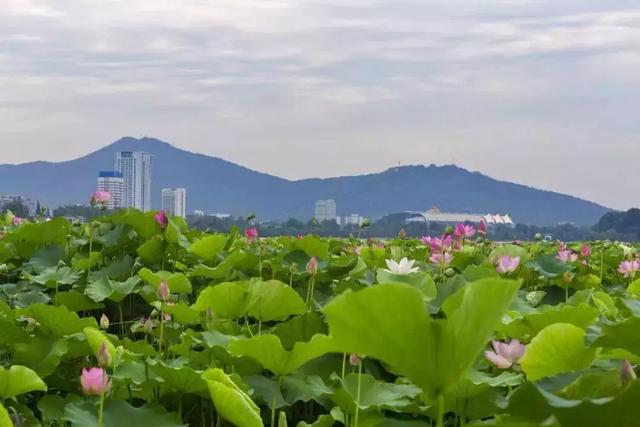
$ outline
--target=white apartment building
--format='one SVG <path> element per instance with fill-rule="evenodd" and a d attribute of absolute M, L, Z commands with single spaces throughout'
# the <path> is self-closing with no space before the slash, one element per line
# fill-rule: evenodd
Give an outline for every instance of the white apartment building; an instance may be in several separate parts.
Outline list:
<path fill-rule="evenodd" d="M 147 211 L 151 210 L 151 184 L 152 162 L 152 155 L 147 152 L 116 152 L 115 169 L 123 175 L 124 184 L 123 199 L 123 203 L 124 207 L 133 207 L 143 211 Z"/>
<path fill-rule="evenodd" d="M 175 189 L 162 189 L 162 209 L 166 211 L 167 214 L 174 216 L 178 216 L 184 218 L 186 217 L 186 188 L 177 188 Z"/>
<path fill-rule="evenodd" d="M 124 202 L 124 179 L 122 173 L 115 171 L 101 171 L 98 176 L 97 183 L 97 190 L 109 192 L 111 196 L 110 200 L 106 204 L 107 209 L 117 209 L 125 207 Z"/>
<path fill-rule="evenodd" d="M 335 220 L 336 218 L 336 204 L 334 200 L 330 199 L 326 200 L 320 200 L 316 201 L 315 205 L 314 218 L 319 222 Z"/>

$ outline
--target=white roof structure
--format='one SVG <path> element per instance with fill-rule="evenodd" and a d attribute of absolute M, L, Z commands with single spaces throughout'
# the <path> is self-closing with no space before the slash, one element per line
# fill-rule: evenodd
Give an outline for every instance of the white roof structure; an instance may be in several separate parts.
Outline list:
<path fill-rule="evenodd" d="M 479 223 L 484 220 L 489 225 L 499 224 L 513 226 L 514 222 L 508 214 L 503 215 L 497 214 L 485 214 L 463 213 L 449 213 L 440 211 L 436 206 L 424 212 L 408 212 L 413 214 L 420 215 L 410 219 L 407 221 L 421 221 L 432 222 L 455 223 L 463 223 L 467 222 L 472 223 Z"/>

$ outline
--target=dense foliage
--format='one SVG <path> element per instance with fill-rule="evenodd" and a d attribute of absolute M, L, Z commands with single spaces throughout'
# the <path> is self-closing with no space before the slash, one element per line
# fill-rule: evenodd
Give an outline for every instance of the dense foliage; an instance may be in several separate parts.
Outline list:
<path fill-rule="evenodd" d="M 419 239 L 400 238 L 385 241 L 304 236 L 261 238 L 254 228 L 217 235 L 189 228 L 183 220 L 156 213 L 122 211 L 81 224 L 60 218 L 31 222 L 6 214 L 0 220 L 0 425 L 147 426 L 271 425 L 426 426 L 490 425 L 513 426 L 638 426 L 640 389 L 633 367 L 640 359 L 640 281 L 633 280 L 640 267 L 634 247 L 610 242 L 565 245 L 547 242 L 500 244 L 489 241 L 480 230 L 461 225 L 437 237 Z"/>

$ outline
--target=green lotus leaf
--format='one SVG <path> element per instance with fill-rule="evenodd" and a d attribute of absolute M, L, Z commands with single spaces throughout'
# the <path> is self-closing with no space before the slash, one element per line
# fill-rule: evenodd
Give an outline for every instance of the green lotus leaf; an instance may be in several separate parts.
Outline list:
<path fill-rule="evenodd" d="M 47 386 L 37 373 L 25 366 L 13 365 L 8 370 L 0 366 L 0 396 L 4 399 L 12 398 L 16 396 L 34 391 L 47 391 Z"/>
<path fill-rule="evenodd" d="M 520 363 L 529 380 L 534 381 L 559 374 L 577 371 L 588 368 L 596 357 L 596 348 L 586 348 L 584 343 L 585 331 L 579 327 L 566 323 L 558 323 L 549 326 L 542 330 L 531 342 L 528 346 L 525 354 Z"/>
<path fill-rule="evenodd" d="M 240 389 L 221 369 L 209 369 L 202 374 L 202 378 L 206 381 L 209 389 L 210 395 L 217 410 L 223 418 L 229 421 L 239 427 L 262 427 L 263 423 L 260 414 L 260 409 L 245 392 Z"/>

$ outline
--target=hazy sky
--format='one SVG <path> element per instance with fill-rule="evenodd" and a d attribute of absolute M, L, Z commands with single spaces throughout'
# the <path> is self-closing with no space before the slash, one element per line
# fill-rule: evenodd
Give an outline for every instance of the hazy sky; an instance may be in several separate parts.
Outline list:
<path fill-rule="evenodd" d="M 399 164 L 454 163 L 499 178 L 573 194 L 619 209 L 640 205 L 640 2 L 633 0 L 203 0 L 0 0 L 0 163 L 71 159 L 99 148 L 125 135 L 157 137 L 183 148 L 224 158 L 252 168 L 289 178 L 341 175 L 377 171 Z"/>

